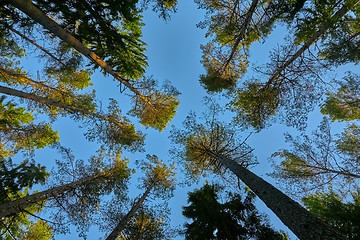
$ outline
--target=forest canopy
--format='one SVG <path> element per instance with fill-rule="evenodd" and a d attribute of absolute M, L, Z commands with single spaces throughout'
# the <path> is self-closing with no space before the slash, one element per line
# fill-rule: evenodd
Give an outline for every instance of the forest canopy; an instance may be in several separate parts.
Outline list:
<path fill-rule="evenodd" d="M 314 0 L 276 1 L 202 0 L 187 1 L 167 0 L 83 0 L 56 1 L 52 0 L 5 0 L 0 2 L 0 239 L 44 240 L 79 237 L 85 239 L 268 239 L 359 239 L 359 233 L 360 125 L 360 4 L 358 0 L 320 1 Z"/>

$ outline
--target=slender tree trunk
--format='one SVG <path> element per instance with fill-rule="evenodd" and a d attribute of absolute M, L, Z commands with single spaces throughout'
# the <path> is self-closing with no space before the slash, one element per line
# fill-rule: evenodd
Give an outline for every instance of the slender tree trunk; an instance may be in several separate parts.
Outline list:
<path fill-rule="evenodd" d="M 3 86 L 0 86 L 0 93 L 1 93 L 22 98 L 26 99 L 40 103 L 44 104 L 48 106 L 54 106 L 72 111 L 73 112 L 79 110 L 75 107 L 70 105 L 68 105 L 59 101 L 56 101 L 52 99 L 39 96 L 29 93 L 24 92 L 14 89 Z"/>
<path fill-rule="evenodd" d="M 330 169 L 326 167 L 313 165 L 305 164 L 295 164 L 295 166 L 311 168 L 318 170 L 322 170 L 326 172 L 324 173 L 331 173 L 340 175 L 347 178 L 360 178 L 360 175 L 352 173 L 348 171 L 342 171 L 334 169 Z M 317 173 L 320 174 L 322 173 Z"/>
<path fill-rule="evenodd" d="M 315 43 L 329 28 L 333 27 L 333 24 L 339 19 L 344 16 L 347 12 L 359 3 L 359 0 L 352 0 L 352 3 L 347 4 L 345 3 L 343 7 L 338 10 L 331 18 L 331 19 L 324 24 L 318 31 L 314 33 L 312 37 L 306 41 L 302 47 L 290 58 L 285 62 L 275 71 L 271 74 L 271 77 L 268 82 L 272 82 L 274 80 L 291 64 L 298 58 L 308 49 L 309 49 L 311 45 Z"/>
<path fill-rule="evenodd" d="M 115 71 L 99 56 L 93 52 L 84 45 L 72 35 L 69 33 L 34 5 L 33 5 L 31 0 L 11 0 L 9 3 L 24 13 L 55 35 L 71 46 L 83 55 L 89 59 L 127 87 L 142 100 L 146 103 L 151 107 L 154 107 L 150 100 L 139 91 L 127 80 L 122 77 L 119 73 Z"/>
<path fill-rule="evenodd" d="M 107 117 L 97 113 L 86 111 L 75 106 L 63 103 L 63 102 L 40 96 L 35 95 L 30 93 L 23 92 L 18 90 L 2 86 L 0 86 L 0 93 L 1 93 L 13 96 L 18 97 L 32 101 L 44 104 L 48 106 L 53 106 L 64 109 L 67 111 L 71 113 L 79 113 L 85 116 L 87 115 L 105 121 L 112 123 L 119 127 L 124 127 L 124 123 L 119 122 L 114 119 Z"/>
<path fill-rule="evenodd" d="M 100 174 L 81 179 L 61 186 L 56 187 L 40 192 L 29 195 L 22 198 L 0 204 L 0 219 L 22 211 L 28 207 L 34 204 L 39 203 L 53 197 L 57 196 L 66 192 L 70 190 L 75 189 L 81 185 L 90 181 L 93 181 L 99 178 L 105 177 L 109 174 L 110 171 Z"/>
<path fill-rule="evenodd" d="M 20 85 L 27 85 L 32 87 L 32 88 L 41 90 L 44 92 L 54 91 L 60 94 L 68 94 L 56 88 L 54 88 L 45 84 L 42 82 L 31 79 L 24 74 L 20 73 L 17 73 L 11 70 L 6 69 L 0 66 L 0 71 L 1 77 L 2 77 L 7 80 L 8 79 L 16 79 L 17 83 L 13 84 L 15 85 L 19 84 Z"/>
<path fill-rule="evenodd" d="M 240 165 L 232 160 L 221 156 L 209 150 L 208 153 L 216 158 L 246 184 L 279 218 L 300 240 L 336 240 L 345 239 L 332 228 L 319 219 L 314 216 L 299 204 L 290 198 L 265 180 Z"/>
<path fill-rule="evenodd" d="M 107 240 L 114 240 L 120 235 L 122 230 L 124 229 L 126 225 L 129 221 L 143 204 L 143 203 L 149 194 L 152 189 L 152 186 L 149 186 L 143 194 L 132 207 L 130 211 L 122 218 L 118 224 L 108 236 L 106 239 Z"/>
<path fill-rule="evenodd" d="M 242 26 L 239 34 L 236 39 L 232 48 L 232 50 L 228 58 L 228 59 L 223 68 L 223 71 L 225 71 L 226 67 L 229 65 L 237 50 L 238 46 L 240 43 L 243 38 L 244 40 L 245 33 L 249 25 L 251 20 L 254 13 L 259 0 L 253 0 L 253 1 L 246 15 L 246 18 Z"/>
<path fill-rule="evenodd" d="M 55 60 L 59 63 L 64 66 L 65 65 L 61 60 L 51 53 L 46 49 L 38 44 L 33 40 L 28 37 L 15 29 L 10 26 L 6 26 L 6 28 L 13 32 L 22 38 L 36 47 Z"/>

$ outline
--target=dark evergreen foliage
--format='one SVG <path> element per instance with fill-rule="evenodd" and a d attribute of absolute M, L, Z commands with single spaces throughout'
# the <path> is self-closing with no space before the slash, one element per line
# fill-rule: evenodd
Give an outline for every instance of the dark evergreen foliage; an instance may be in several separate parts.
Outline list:
<path fill-rule="evenodd" d="M 244 200 L 241 195 L 227 192 L 224 203 L 219 201 L 223 189 L 218 185 L 213 185 L 205 184 L 202 188 L 188 194 L 188 202 L 190 205 L 183 207 L 183 215 L 193 221 L 185 224 L 186 229 L 184 230 L 185 238 L 189 240 L 202 239 L 220 239 L 218 240 L 243 239 L 272 240 L 282 240 L 287 239 L 286 234 L 273 230 L 267 222 L 266 218 L 258 212 L 254 204 L 254 199 L 255 195 L 251 192 L 248 192 Z"/>

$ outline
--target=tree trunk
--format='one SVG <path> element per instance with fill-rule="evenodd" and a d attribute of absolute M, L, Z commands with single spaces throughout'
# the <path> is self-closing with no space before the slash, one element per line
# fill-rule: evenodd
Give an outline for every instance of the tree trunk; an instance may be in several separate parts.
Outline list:
<path fill-rule="evenodd" d="M 289 59 L 279 68 L 274 72 L 271 75 L 271 77 L 268 82 L 272 82 L 274 80 L 291 64 L 307 50 L 313 44 L 330 28 L 334 25 L 332 24 L 338 21 L 337 20 L 344 16 L 348 11 L 359 3 L 359 0 L 353 0 L 352 3 L 346 4 L 333 15 L 330 20 L 325 23 L 318 31 L 314 33 L 312 37 L 306 41 L 304 45 Z"/>
<path fill-rule="evenodd" d="M 314 173 L 317 175 L 325 174 L 327 173 L 340 175 L 346 178 L 360 178 L 360 175 L 352 173 L 348 171 L 344 171 L 333 169 L 327 168 L 327 167 L 311 165 L 307 164 L 294 164 L 295 166 L 311 168 L 318 170 L 322 170 L 326 172 L 318 173 Z"/>
<path fill-rule="evenodd" d="M 214 156 L 240 179 L 266 204 L 291 231 L 301 240 L 336 240 L 345 239 L 332 228 L 319 219 L 314 216 L 299 204 L 290 198 L 272 185 L 242 166 L 230 159 L 222 157 L 212 151 L 208 151 L 210 155 Z"/>
<path fill-rule="evenodd" d="M 122 230 L 124 229 L 126 225 L 129 221 L 134 215 L 142 205 L 145 200 L 149 194 L 152 188 L 152 186 L 149 186 L 143 194 L 138 200 L 132 207 L 130 211 L 122 218 L 118 224 L 108 236 L 106 239 L 107 240 L 114 240 L 120 235 Z"/>
<path fill-rule="evenodd" d="M 75 113 L 76 112 L 81 114 L 85 116 L 88 115 L 98 119 L 112 123 L 119 127 L 124 127 L 124 124 L 111 118 L 103 116 L 103 115 L 97 113 L 86 111 L 75 106 L 70 105 L 59 101 L 44 97 L 35 95 L 30 93 L 23 92 L 18 90 L 2 86 L 0 86 L 0 93 L 2 93 L 13 96 L 44 104 L 48 106 L 53 106 L 64 109 L 71 113 Z"/>
<path fill-rule="evenodd" d="M 72 189 L 76 189 L 79 186 L 87 182 L 95 180 L 102 177 L 106 177 L 108 175 L 109 171 L 104 173 L 93 176 L 88 177 L 60 186 L 56 187 L 40 192 L 29 195 L 22 198 L 0 204 L 0 219 L 20 212 L 34 204 L 39 203 L 48 199 L 52 197 L 55 197 L 68 191 Z"/>
<path fill-rule="evenodd" d="M 149 99 L 140 92 L 117 72 L 114 71 L 102 58 L 82 44 L 82 43 L 69 33 L 34 5 L 33 5 L 31 0 L 13 0 L 9 3 L 18 9 L 23 12 L 35 21 L 68 44 L 89 59 L 127 87 L 142 100 L 146 103 L 151 107 L 153 107 L 153 105 Z"/>
<path fill-rule="evenodd" d="M 5 78 L 5 83 L 7 79 L 16 79 L 17 83 L 11 84 L 9 85 L 28 85 L 35 89 L 38 89 L 44 92 L 54 91 L 61 94 L 67 94 L 61 90 L 58 89 L 47 85 L 42 82 L 31 79 L 24 74 L 14 72 L 14 70 L 9 70 L 4 68 L 0 66 L 0 68 L 1 78 Z"/>
<path fill-rule="evenodd" d="M 6 26 L 6 28 L 13 32 L 25 40 L 33 45 L 37 48 L 42 51 L 53 59 L 57 61 L 59 63 L 64 66 L 65 65 L 61 60 L 51 53 L 46 49 L 38 44 L 33 40 L 28 37 L 15 29 L 10 26 Z"/>
<path fill-rule="evenodd" d="M 245 33 L 251 21 L 252 17 L 254 13 L 259 0 L 253 0 L 253 1 L 246 15 L 246 18 L 241 28 L 240 32 L 235 41 L 228 59 L 223 68 L 223 72 L 230 63 L 237 50 L 238 46 L 240 43 L 243 38 L 244 40 Z"/>

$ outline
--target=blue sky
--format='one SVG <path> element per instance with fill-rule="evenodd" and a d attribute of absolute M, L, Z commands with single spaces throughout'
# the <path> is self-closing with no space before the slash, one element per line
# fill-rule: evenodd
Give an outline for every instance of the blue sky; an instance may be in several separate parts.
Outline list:
<path fill-rule="evenodd" d="M 168 80 L 181 92 L 180 103 L 177 114 L 167 129 L 160 133 L 136 124 L 137 128 L 147 134 L 146 143 L 146 150 L 144 154 L 137 154 L 123 153 L 133 162 L 138 159 L 145 158 L 145 154 L 154 154 L 169 164 L 174 160 L 169 155 L 170 142 L 168 136 L 171 124 L 180 127 L 183 120 L 190 110 L 199 113 L 203 111 L 202 100 L 206 93 L 199 83 L 199 75 L 204 71 L 200 62 L 201 58 L 200 44 L 206 43 L 204 30 L 196 28 L 196 24 L 203 19 L 204 11 L 198 10 L 193 1 L 180 0 L 177 13 L 173 14 L 168 22 L 164 22 L 157 14 L 150 11 L 146 12 L 144 18 L 143 40 L 147 43 L 147 53 L 149 66 L 147 70 L 147 75 L 151 75 L 160 82 Z M 283 133 L 287 131 L 294 131 L 276 123 L 275 125 L 257 134 L 253 134 L 248 142 L 253 148 L 260 164 L 252 170 L 273 184 L 275 182 L 265 174 L 271 172 L 271 165 L 269 159 L 272 153 L 281 148 L 285 148 Z M 87 142 L 79 129 L 77 124 L 68 119 L 60 119 L 55 123 L 54 128 L 59 130 L 62 144 L 72 148 L 76 157 L 85 159 L 93 154 L 97 148 L 96 144 Z M 119 91 L 118 82 L 97 72 L 92 77 L 98 97 L 101 101 L 106 102 L 108 98 L 113 98 L 119 101 L 122 110 L 125 114 L 129 108 L 130 98 Z M 267 39 L 266 44 L 256 43 L 251 49 L 250 68 L 255 64 L 265 63 L 267 55 L 271 48 L 282 41 L 281 29 L 279 29 Z M 196 185 L 188 188 L 178 187 L 169 203 L 172 210 L 171 225 L 182 225 L 185 220 L 181 214 L 182 206 L 186 205 L 187 193 L 200 185 Z M 269 213 L 272 225 L 279 229 L 284 229 L 289 233 L 291 232 L 258 200 L 259 210 Z M 42 159 L 42 163 L 51 166 L 54 158 L 51 152 L 39 152 L 38 157 Z M 309 129 L 314 129 L 321 120 L 321 116 L 315 113 L 311 115 Z M 93 228 L 87 239 L 98 239 L 104 236 Z M 134 179 L 130 189 L 134 197 L 138 192 L 136 185 L 136 179 Z M 56 239 L 76 239 L 76 233 L 71 236 L 57 236 Z M 223 120 L 231 122 L 231 118 Z M 226 102 L 226 96 L 221 101 Z M 179 171 L 178 178 L 182 176 Z M 131 118 L 136 123 L 137 119 Z"/>

